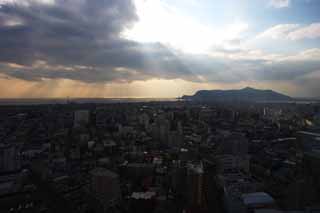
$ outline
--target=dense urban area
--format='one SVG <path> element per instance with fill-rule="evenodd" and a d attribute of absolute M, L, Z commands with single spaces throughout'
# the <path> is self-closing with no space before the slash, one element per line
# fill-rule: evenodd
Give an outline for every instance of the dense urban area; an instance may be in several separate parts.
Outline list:
<path fill-rule="evenodd" d="M 76 212 L 81 213 L 105 213 L 109 212 L 138 213 L 193 213 L 210 212 L 225 213 L 241 212 L 268 213 L 295 213 L 320 212 L 320 105 L 316 103 L 208 103 L 181 101 L 122 103 L 78 103 L 30 105 L 0 106 L 0 212 L 19 213 L 39 212 L 46 213 Z"/>

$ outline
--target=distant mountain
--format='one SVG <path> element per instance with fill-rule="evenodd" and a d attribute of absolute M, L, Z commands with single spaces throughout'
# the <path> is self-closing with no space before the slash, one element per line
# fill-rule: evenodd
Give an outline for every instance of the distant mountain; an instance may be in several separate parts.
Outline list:
<path fill-rule="evenodd" d="M 200 101 L 210 101 L 227 102 L 231 102 L 235 101 L 240 102 L 261 102 L 268 101 L 266 102 L 273 101 L 289 101 L 294 100 L 290 97 L 282 94 L 271 90 L 261 90 L 249 87 L 248 87 L 238 90 L 203 90 L 197 91 L 194 95 L 190 96 L 184 96 L 181 98 L 185 100 Z"/>

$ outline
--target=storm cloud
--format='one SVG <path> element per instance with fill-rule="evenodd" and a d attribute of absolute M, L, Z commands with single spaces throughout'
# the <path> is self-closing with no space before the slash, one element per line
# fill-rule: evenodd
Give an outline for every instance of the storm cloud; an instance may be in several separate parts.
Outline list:
<path fill-rule="evenodd" d="M 27 80 L 39 80 L 43 78 L 66 78 L 88 82 L 108 81 L 117 80 L 122 81 L 141 80 L 151 78 L 180 78 L 197 81 L 197 78 L 170 49 L 159 43 L 139 43 L 121 38 L 120 34 L 122 30 L 129 27 L 138 19 L 135 12 L 135 8 L 132 2 L 128 0 L 90 0 L 83 1 L 59 0 L 50 5 L 39 2 L 31 1 L 27 4 L 19 4 L 19 2 L 1 5 L 0 12 L 0 51 L 1 71 L 8 75 Z M 12 68 L 5 63 L 14 63 L 22 66 Z M 34 66 L 38 62 L 44 66 Z"/>
<path fill-rule="evenodd" d="M 248 80 L 288 80 L 303 79 L 300 77 L 320 70 L 320 62 L 318 56 L 300 60 L 269 58 L 263 55 L 259 55 L 254 58 L 247 52 L 242 50 L 227 52 L 223 50 L 215 50 L 219 54 L 227 54 L 222 56 L 213 55 L 197 55 L 183 53 L 161 43 L 141 43 L 124 38 L 120 33 L 133 26 L 138 20 L 134 4 L 131 0 L 58 0 L 47 2 L 29 0 L 27 1 L 13 1 L 0 5 L 0 72 L 11 77 L 32 81 L 40 81 L 44 79 L 70 79 L 89 83 L 104 82 L 129 82 L 137 80 L 146 80 L 155 78 L 164 79 L 181 79 L 194 82 L 223 82 L 232 83 Z"/>

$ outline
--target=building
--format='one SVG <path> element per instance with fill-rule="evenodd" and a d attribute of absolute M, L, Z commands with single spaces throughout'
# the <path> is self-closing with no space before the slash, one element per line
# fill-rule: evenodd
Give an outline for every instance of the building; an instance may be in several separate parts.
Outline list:
<path fill-rule="evenodd" d="M 303 173 L 304 178 L 303 193 L 299 193 L 300 197 L 299 202 L 303 205 L 312 205 L 319 204 L 320 202 L 320 153 L 319 149 L 314 151 L 304 153 L 303 164 Z"/>
<path fill-rule="evenodd" d="M 243 134 L 235 132 L 234 132 L 229 135 L 225 136 L 224 140 L 220 143 L 220 149 L 222 153 L 222 154 L 241 155 L 239 156 L 247 155 L 248 153 L 248 140 Z"/>
<path fill-rule="evenodd" d="M 320 150 L 320 134 L 318 133 L 306 131 L 300 131 L 296 133 L 298 141 L 298 150 L 300 150 L 300 152 L 306 152 L 314 150 Z"/>
<path fill-rule="evenodd" d="M 153 212 L 155 207 L 155 201 L 156 193 L 152 191 L 148 191 L 146 192 L 133 192 L 130 197 L 130 212 L 134 213 L 149 212 Z"/>
<path fill-rule="evenodd" d="M 139 121 L 140 125 L 142 125 L 146 131 L 147 129 L 148 131 L 150 123 L 150 119 L 148 115 L 149 114 L 144 113 L 139 117 Z"/>
<path fill-rule="evenodd" d="M 220 170 L 222 173 L 226 173 L 229 171 L 235 171 L 233 170 L 239 171 L 243 171 L 247 173 L 249 173 L 250 163 L 250 159 L 249 155 L 246 155 L 242 156 L 226 154 L 227 155 L 217 155 L 216 158 L 219 163 L 220 169 Z"/>
<path fill-rule="evenodd" d="M 182 145 L 183 139 L 183 135 L 181 134 L 177 131 L 170 131 L 168 134 L 168 146 L 172 148 L 175 147 L 180 148 Z"/>
<path fill-rule="evenodd" d="M 193 208 L 197 207 L 200 208 L 203 206 L 204 197 L 203 196 L 203 175 L 204 173 L 202 163 L 198 164 L 189 164 L 187 168 L 187 195 L 188 205 Z"/>
<path fill-rule="evenodd" d="M 275 208 L 275 200 L 268 194 L 264 192 L 257 192 L 253 193 L 250 193 L 242 194 L 242 197 L 241 195 L 244 205 L 245 205 L 247 210 L 249 211 L 257 209 L 270 208 L 270 209 Z"/>
<path fill-rule="evenodd" d="M 87 110 L 78 110 L 74 112 L 74 127 L 80 127 L 88 124 L 89 123 L 90 115 L 89 111 Z"/>
<path fill-rule="evenodd" d="M 248 176 L 245 175 L 239 172 L 235 171 L 236 172 L 230 172 L 219 176 L 218 183 L 223 189 L 224 193 L 223 198 L 224 208 L 226 212 L 231 213 L 235 212 L 239 213 L 243 212 L 247 212 L 246 207 L 243 202 L 242 195 L 248 193 L 252 193 L 257 192 L 257 190 L 261 187 L 260 184 Z"/>
<path fill-rule="evenodd" d="M 95 168 L 89 173 L 91 174 L 90 191 L 94 197 L 102 206 L 104 212 L 106 212 L 108 208 L 109 208 L 113 206 L 119 202 L 121 198 L 121 194 L 119 182 L 119 178 L 117 174 L 109 170 L 102 168 Z"/>
<path fill-rule="evenodd" d="M 19 170 L 21 166 L 20 161 L 20 155 L 18 147 L 11 145 L 0 144 L 0 171 L 5 172 Z"/>
<path fill-rule="evenodd" d="M 125 176 L 126 176 L 135 180 L 141 180 L 144 178 L 148 177 L 152 177 L 154 174 L 155 169 L 155 165 L 148 163 L 130 163 L 126 165 L 124 169 L 125 169 Z"/>

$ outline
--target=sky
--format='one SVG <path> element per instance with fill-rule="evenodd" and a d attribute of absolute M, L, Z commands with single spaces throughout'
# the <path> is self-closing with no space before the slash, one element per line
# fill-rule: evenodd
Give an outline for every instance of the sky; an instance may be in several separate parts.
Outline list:
<path fill-rule="evenodd" d="M 238 89 L 249 86 L 261 89 L 272 89 L 294 97 L 319 97 L 320 83 L 320 0 L 100 0 L 0 0 L 0 98 L 40 98 L 91 97 L 120 98 L 166 98 L 190 95 L 200 89 Z"/>

